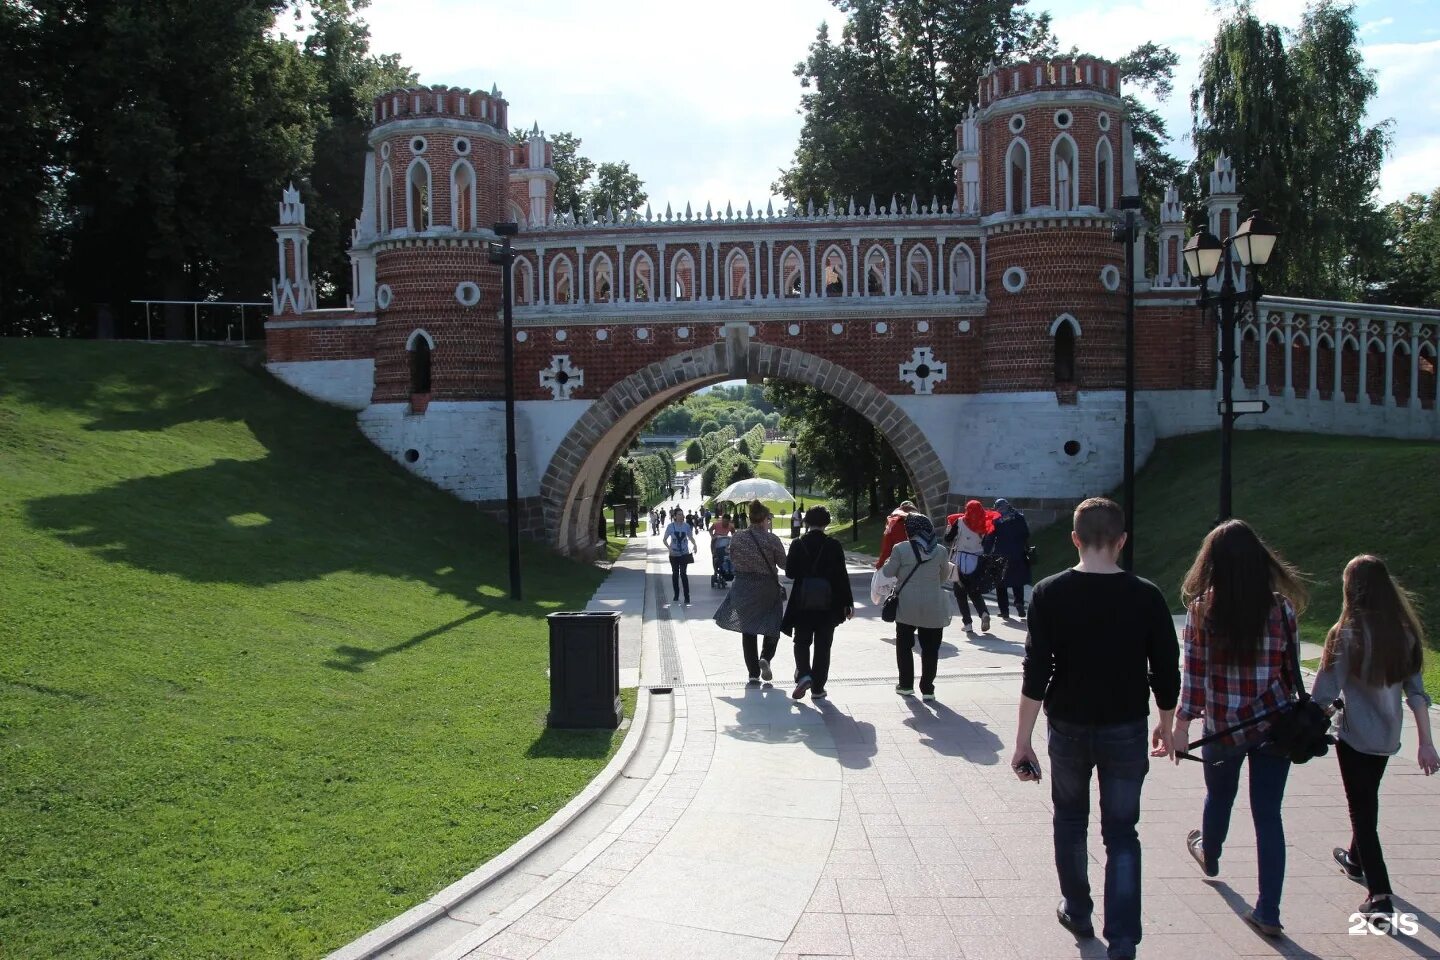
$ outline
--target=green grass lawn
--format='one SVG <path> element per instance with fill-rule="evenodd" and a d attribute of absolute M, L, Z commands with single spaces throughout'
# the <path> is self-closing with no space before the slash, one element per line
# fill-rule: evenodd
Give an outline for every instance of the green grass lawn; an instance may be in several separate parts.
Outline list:
<path fill-rule="evenodd" d="M 853 525 L 849 523 L 840 523 L 832 525 L 826 532 L 838 539 L 845 545 L 846 549 L 878 557 L 888 515 L 884 516 L 861 518 L 859 525 L 859 537 L 858 542 L 851 539 L 854 533 Z"/>
<path fill-rule="evenodd" d="M 1340 611 L 1340 578 L 1346 561 L 1360 552 L 1379 553 L 1419 599 L 1431 643 L 1426 665 L 1427 689 L 1440 696 L 1440 508 L 1435 497 L 1440 476 L 1440 443 L 1246 431 L 1235 434 L 1233 503 L 1235 514 L 1253 524 L 1263 537 L 1308 575 L 1312 589 L 1311 606 L 1300 622 L 1303 639 L 1320 642 Z M 1158 584 L 1180 613 L 1179 586 L 1215 516 L 1218 499 L 1218 436 L 1213 433 L 1162 440 L 1137 480 L 1136 527 L 1136 571 Z M 1074 564 L 1076 558 L 1068 539 L 1069 523 L 1063 521 L 1037 534 L 1037 578 Z"/>
<path fill-rule="evenodd" d="M 525 602 L 508 601 L 503 528 L 395 466 L 360 435 L 351 414 L 307 401 L 264 374 L 253 354 L 176 345 L 0 340 L 0 851 L 0 953 L 7 957 L 316 957 L 400 913 L 493 856 L 549 817 L 597 773 L 621 738 L 611 733 L 547 732 L 546 612 L 582 608 L 603 574 L 525 544 Z"/>

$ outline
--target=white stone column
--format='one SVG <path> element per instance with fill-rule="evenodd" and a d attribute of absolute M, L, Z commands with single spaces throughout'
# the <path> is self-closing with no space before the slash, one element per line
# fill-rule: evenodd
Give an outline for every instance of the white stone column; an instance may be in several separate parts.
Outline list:
<path fill-rule="evenodd" d="M 665 278 L 666 256 L 666 244 L 662 241 L 657 243 L 657 252 L 655 276 L 655 281 L 657 289 L 653 298 L 657 302 L 670 302 L 673 298 L 668 290 Z"/>
<path fill-rule="evenodd" d="M 1411 364 L 1410 377 L 1410 393 L 1407 407 L 1417 412 L 1420 408 L 1419 391 L 1420 358 L 1419 322 L 1410 323 L 1410 360 Z M 1436 382 L 1440 382 L 1439 376 Z"/>
<path fill-rule="evenodd" d="M 751 271 L 750 296 L 757 300 L 763 298 L 763 289 L 761 275 L 761 243 L 758 239 L 753 242 L 754 254 Z"/>
<path fill-rule="evenodd" d="M 1343 338 L 1341 330 L 1341 324 L 1342 318 L 1336 317 L 1332 338 L 1334 345 L 1334 381 L 1331 399 L 1338 403 L 1344 403 L 1344 398 L 1342 378 L 1343 372 Z M 1363 389 L 1357 396 L 1363 394 Z"/>
<path fill-rule="evenodd" d="M 1293 326 L 1295 313 L 1288 311 L 1284 313 L 1285 323 L 1283 332 L 1284 342 L 1284 361 L 1285 365 L 1282 397 L 1287 400 L 1295 400 L 1295 393 L 1293 383 L 1293 345 L 1294 333 Z"/>
<path fill-rule="evenodd" d="M 697 245 L 698 261 L 695 271 L 695 276 L 692 281 L 695 286 L 694 299 L 700 302 L 708 299 L 706 294 L 707 280 L 707 268 L 706 250 L 709 242 L 701 240 Z"/>
<path fill-rule="evenodd" d="M 584 260 L 585 246 L 577 246 L 576 251 L 577 263 L 576 274 L 574 278 L 576 291 L 575 304 L 581 304 L 586 303 L 586 292 Z"/>
<path fill-rule="evenodd" d="M 548 283 L 548 275 L 545 268 L 545 248 L 540 246 L 537 250 L 537 305 L 544 305 L 550 303 L 553 298 Z"/>
<path fill-rule="evenodd" d="M 895 254 L 893 260 L 891 291 L 891 295 L 898 296 L 902 293 L 901 278 L 901 238 L 894 238 L 895 248 Z"/>
<path fill-rule="evenodd" d="M 1357 406 L 1368 407 L 1371 403 L 1368 393 L 1368 368 L 1369 320 L 1364 318 L 1357 318 L 1359 353 L 1357 396 Z"/>
<path fill-rule="evenodd" d="M 858 238 L 851 237 L 851 246 L 850 270 L 851 276 L 850 291 L 852 296 L 868 296 L 868 277 L 860 262 L 858 250 Z"/>
<path fill-rule="evenodd" d="M 932 279 L 932 295 L 939 296 L 944 294 L 948 287 L 948 272 L 944 250 L 944 236 L 936 235 L 937 256 Z"/>
<path fill-rule="evenodd" d="M 715 276 L 715 283 L 711 298 L 713 300 L 722 300 L 728 298 L 729 288 L 728 281 L 722 263 L 722 251 L 719 242 L 712 242 L 714 253 L 712 258 Z"/>
<path fill-rule="evenodd" d="M 625 256 L 625 244 L 617 244 L 615 288 L 616 295 L 614 299 L 618 303 L 628 302 L 625 280 L 627 275 L 627 266 Z"/>
<path fill-rule="evenodd" d="M 818 297 L 815 284 L 816 269 L 815 254 L 815 241 L 812 239 L 808 241 L 808 256 L 809 260 L 808 271 L 808 277 L 811 281 L 808 293 L 810 298 L 814 299 Z M 807 291 L 802 289 L 802 299 Z"/>

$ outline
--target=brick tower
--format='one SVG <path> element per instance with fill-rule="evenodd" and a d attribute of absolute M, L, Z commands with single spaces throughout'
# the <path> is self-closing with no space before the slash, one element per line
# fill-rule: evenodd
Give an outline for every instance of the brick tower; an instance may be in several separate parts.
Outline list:
<path fill-rule="evenodd" d="M 1123 110 L 1118 69 L 1104 61 L 1081 59 L 1070 61 L 1045 61 L 993 69 L 979 84 L 980 215 L 985 229 L 985 289 L 991 305 L 984 328 L 981 386 L 983 391 L 1054 391 L 1061 404 L 1075 402 L 1078 392 L 1113 389 L 1123 384 L 1123 247 L 1110 239 L 1121 187 Z"/>
<path fill-rule="evenodd" d="M 407 403 L 412 414 L 423 414 L 431 403 L 489 400 L 502 397 L 503 379 L 500 357 L 500 270 L 488 262 L 488 242 L 496 238 L 491 225 L 507 218 L 510 146 L 506 102 L 496 89 L 488 94 L 444 87 L 392 91 L 376 98 L 370 142 L 376 194 L 375 239 L 370 248 L 374 259 L 376 320 L 373 404 Z"/>

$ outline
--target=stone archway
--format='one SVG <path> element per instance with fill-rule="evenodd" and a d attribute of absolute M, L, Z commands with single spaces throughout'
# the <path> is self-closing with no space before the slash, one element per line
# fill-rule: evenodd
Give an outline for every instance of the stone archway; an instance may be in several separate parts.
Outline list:
<path fill-rule="evenodd" d="M 720 341 L 712 345 L 696 348 L 648 365 L 614 384 L 584 413 L 561 442 L 542 479 L 540 490 L 546 529 L 553 545 L 563 553 L 584 557 L 593 550 L 603 499 L 603 485 L 615 461 L 657 411 L 700 387 L 730 379 L 770 377 L 798 382 L 823 390 L 869 418 L 891 444 L 905 468 L 922 511 L 939 517 L 948 508 L 949 478 L 942 461 L 921 429 L 879 388 L 838 364 L 793 348 L 753 342 Z"/>

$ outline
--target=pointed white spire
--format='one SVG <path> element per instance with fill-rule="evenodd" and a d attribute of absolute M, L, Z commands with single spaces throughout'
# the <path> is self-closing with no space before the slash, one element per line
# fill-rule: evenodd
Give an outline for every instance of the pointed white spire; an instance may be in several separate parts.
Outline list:
<path fill-rule="evenodd" d="M 733 215 L 733 208 L 731 203 L 727 200 L 727 205 L 725 213 L 725 218 L 727 221 L 732 219 Z"/>
<path fill-rule="evenodd" d="M 672 206 L 668 201 L 665 212 L 665 220 L 668 222 L 672 220 Z"/>
<path fill-rule="evenodd" d="M 746 213 L 745 216 L 746 220 L 750 220 L 754 218 L 753 207 L 751 202 L 747 201 Z"/>
<path fill-rule="evenodd" d="M 852 194 L 849 199 L 847 213 L 851 217 L 855 216 L 856 208 L 854 196 Z"/>
<path fill-rule="evenodd" d="M 689 222 L 692 218 L 692 211 L 691 204 L 687 202 L 685 213 L 685 220 Z"/>
<path fill-rule="evenodd" d="M 892 193 L 892 201 L 888 211 L 892 216 L 897 214 L 899 211 L 899 205 L 898 196 Z"/>
<path fill-rule="evenodd" d="M 766 219 L 773 219 L 774 215 L 773 204 L 773 199 L 767 200 L 766 215 Z"/>
<path fill-rule="evenodd" d="M 806 208 L 807 212 L 807 216 L 812 217 L 814 216 L 814 205 L 813 198 L 807 198 L 807 203 Z"/>
<path fill-rule="evenodd" d="M 645 212 L 645 220 L 648 222 L 652 221 L 652 212 L 650 203 L 647 201 Z"/>
<path fill-rule="evenodd" d="M 704 219 L 707 221 L 713 220 L 713 216 L 711 203 L 707 201 L 707 206 L 706 206 Z"/>
<path fill-rule="evenodd" d="M 916 214 L 921 212 L 916 194 L 912 193 L 909 213 Z"/>
<path fill-rule="evenodd" d="M 868 211 L 870 216 L 877 216 L 878 210 L 873 192 L 870 197 Z"/>

